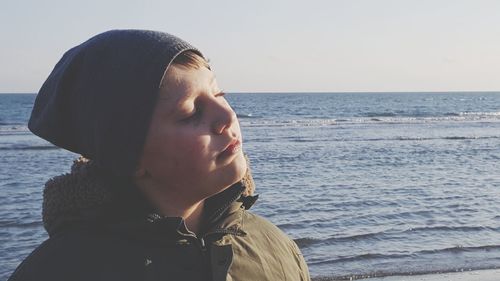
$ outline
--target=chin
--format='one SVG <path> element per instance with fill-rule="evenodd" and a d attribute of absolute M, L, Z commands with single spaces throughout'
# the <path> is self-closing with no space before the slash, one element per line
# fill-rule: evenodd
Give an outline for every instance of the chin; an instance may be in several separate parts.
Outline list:
<path fill-rule="evenodd" d="M 233 184 L 242 179 L 245 175 L 248 168 L 247 160 L 243 154 L 243 152 L 240 152 L 240 153 L 235 161 L 236 170 L 235 175 L 236 173 L 236 179 Z"/>
<path fill-rule="evenodd" d="M 245 175 L 247 170 L 247 162 L 242 152 L 240 152 L 230 164 L 224 168 L 224 176 L 221 178 L 224 178 L 224 183 L 221 185 L 225 187 L 220 191 L 224 190 L 234 184 L 241 180 Z"/>

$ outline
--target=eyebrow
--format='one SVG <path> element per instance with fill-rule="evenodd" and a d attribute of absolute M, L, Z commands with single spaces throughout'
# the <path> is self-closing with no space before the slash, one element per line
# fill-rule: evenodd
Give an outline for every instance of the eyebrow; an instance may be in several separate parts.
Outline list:
<path fill-rule="evenodd" d="M 173 109 L 178 109 L 180 105 L 182 105 L 185 101 L 190 99 L 193 95 L 193 92 L 190 88 L 188 92 L 189 93 L 180 99 L 175 103 L 175 108 Z M 216 79 L 215 73 L 210 80 L 209 86 L 210 85 L 212 86 Z"/>

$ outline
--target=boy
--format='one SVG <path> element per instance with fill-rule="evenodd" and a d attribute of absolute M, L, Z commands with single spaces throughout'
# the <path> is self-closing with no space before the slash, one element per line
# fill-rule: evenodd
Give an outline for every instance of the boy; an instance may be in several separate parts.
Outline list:
<path fill-rule="evenodd" d="M 37 248 L 15 271 L 9 280 L 309 280 L 308 268 L 295 243 L 269 222 L 247 211 L 257 198 L 253 194 L 253 182 L 243 153 L 240 128 L 234 112 L 227 102 L 201 52 L 180 39 L 165 33 L 136 30 L 115 30 L 100 34 L 68 51 L 55 67 L 38 94 L 29 124 L 32 132 L 56 145 L 83 155 L 73 166 L 71 172 L 48 181 L 44 191 L 43 218 L 50 238 Z"/>

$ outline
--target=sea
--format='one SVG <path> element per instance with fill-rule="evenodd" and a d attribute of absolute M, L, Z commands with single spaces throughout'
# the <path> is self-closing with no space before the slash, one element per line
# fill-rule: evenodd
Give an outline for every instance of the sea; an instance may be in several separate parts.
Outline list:
<path fill-rule="evenodd" d="M 500 92 L 392 93 L 228 93 L 227 98 L 237 113 L 243 133 L 243 147 L 250 160 L 259 199 L 251 210 L 267 218 L 295 240 L 308 263 L 311 275 L 316 278 L 325 277 L 330 280 L 348 280 L 378 276 L 448 272 L 500 268 Z M 49 178 L 67 172 L 77 155 L 54 146 L 30 133 L 26 126 L 36 94 L 1 94 L 0 103 L 0 280 L 6 280 L 20 262 L 47 237 L 41 218 L 42 193 L 44 184 Z"/>

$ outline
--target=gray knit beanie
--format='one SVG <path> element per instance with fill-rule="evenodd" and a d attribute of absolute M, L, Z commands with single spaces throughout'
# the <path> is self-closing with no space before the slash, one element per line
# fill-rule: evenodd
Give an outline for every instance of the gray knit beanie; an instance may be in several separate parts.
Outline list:
<path fill-rule="evenodd" d="M 28 126 L 33 133 L 57 146 L 80 154 L 94 161 L 96 165 L 115 175 L 128 177 L 132 175 L 140 158 L 162 78 L 168 67 L 177 55 L 187 50 L 192 50 L 202 56 L 201 52 L 186 42 L 172 35 L 155 31 L 137 30 L 112 30 L 95 36 L 83 43 L 67 51 L 56 65 L 37 95 Z"/>

